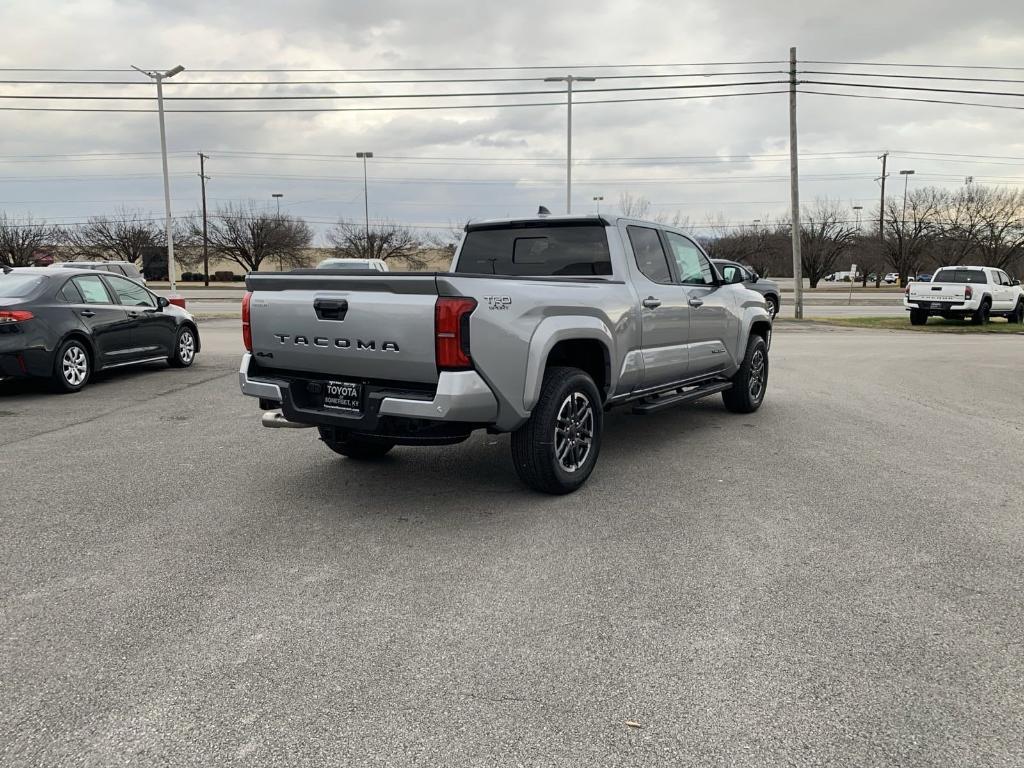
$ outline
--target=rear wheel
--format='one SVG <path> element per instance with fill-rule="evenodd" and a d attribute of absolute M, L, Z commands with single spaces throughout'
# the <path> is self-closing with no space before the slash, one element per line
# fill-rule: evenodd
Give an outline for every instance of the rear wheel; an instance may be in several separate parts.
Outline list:
<path fill-rule="evenodd" d="M 535 490 L 552 494 L 565 494 L 576 490 L 586 481 L 596 464 L 600 448 L 603 423 L 603 409 L 600 395 L 591 377 L 580 369 L 568 367 L 551 367 L 545 373 L 541 394 L 529 420 L 511 436 L 512 457 L 516 471 L 523 483 Z"/>
<path fill-rule="evenodd" d="M 86 385 L 91 374 L 91 358 L 88 350 L 82 342 L 75 339 L 70 339 L 61 345 L 55 356 L 54 367 L 51 377 L 51 384 L 56 391 L 62 393 L 71 393 L 79 391 Z"/>
<path fill-rule="evenodd" d="M 919 326 L 925 325 L 927 323 L 928 315 L 927 311 L 916 309 L 911 309 L 910 314 L 910 321 L 912 325 Z"/>
<path fill-rule="evenodd" d="M 371 461 L 379 459 L 386 455 L 394 446 L 393 442 L 366 437 L 347 434 L 328 428 L 318 427 L 321 440 L 334 452 L 355 460 Z"/>
<path fill-rule="evenodd" d="M 988 324 L 990 317 L 991 304 L 987 299 L 982 301 L 982 303 L 972 317 L 972 323 L 976 325 L 981 325 Z"/>
<path fill-rule="evenodd" d="M 733 387 L 722 393 L 723 401 L 727 409 L 735 413 L 750 413 L 756 411 L 762 404 L 767 385 L 769 368 L 767 344 L 761 336 L 750 335 L 745 356 L 740 368 L 732 378 Z"/>

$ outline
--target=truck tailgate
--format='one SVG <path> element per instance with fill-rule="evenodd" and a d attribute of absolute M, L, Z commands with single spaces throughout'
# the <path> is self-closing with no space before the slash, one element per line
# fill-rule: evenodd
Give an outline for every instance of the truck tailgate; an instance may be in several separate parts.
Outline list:
<path fill-rule="evenodd" d="M 435 383 L 438 379 L 435 357 L 434 315 L 437 292 L 435 275 L 348 275 L 334 277 L 321 271 L 314 276 L 303 271 L 284 274 L 249 274 L 246 283 L 251 292 L 250 309 L 252 352 L 261 368 L 314 373 L 318 375 L 394 381 Z"/>
<path fill-rule="evenodd" d="M 911 283 L 909 297 L 909 301 L 927 301 L 961 303 L 965 302 L 965 284 L 935 283 L 921 282 L 923 283 Z"/>

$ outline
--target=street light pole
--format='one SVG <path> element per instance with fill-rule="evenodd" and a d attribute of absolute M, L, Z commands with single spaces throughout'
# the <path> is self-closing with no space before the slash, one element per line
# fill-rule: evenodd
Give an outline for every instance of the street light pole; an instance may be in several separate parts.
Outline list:
<path fill-rule="evenodd" d="M 168 254 L 168 275 L 171 294 L 176 292 L 172 222 L 165 124 L 162 85 L 163 80 L 171 78 L 182 72 L 185 68 L 179 65 L 170 70 L 164 72 L 154 71 L 146 71 L 132 65 L 132 68 L 155 80 L 157 88 L 158 109 L 165 205 L 165 225 Z"/>
<path fill-rule="evenodd" d="M 905 187 L 902 212 L 901 235 L 902 240 L 901 245 L 902 265 L 906 268 L 907 252 L 906 217 L 906 210 L 909 176 L 916 172 L 912 169 L 908 170 L 900 170 L 899 174 L 904 176 L 905 180 Z"/>
<path fill-rule="evenodd" d="M 567 154 L 566 177 L 566 213 L 571 214 L 572 141 L 572 98 L 574 82 L 594 82 L 597 78 L 585 76 L 575 76 L 570 74 L 565 76 L 544 78 L 544 82 L 565 82 L 567 86 Z"/>
<path fill-rule="evenodd" d="M 364 181 L 364 203 L 365 225 L 367 241 L 369 243 L 369 236 L 370 232 L 368 210 L 368 196 L 367 173 L 367 158 L 373 158 L 373 152 L 368 152 L 364 151 L 356 153 L 356 157 L 363 159 Z"/>
<path fill-rule="evenodd" d="M 277 205 L 276 211 L 279 218 L 280 216 L 280 199 L 284 196 L 283 193 L 272 193 L 272 198 L 276 199 Z"/>
<path fill-rule="evenodd" d="M 591 199 L 596 203 L 596 211 L 597 215 L 600 215 L 600 203 L 604 200 L 604 196 L 595 196 Z"/>

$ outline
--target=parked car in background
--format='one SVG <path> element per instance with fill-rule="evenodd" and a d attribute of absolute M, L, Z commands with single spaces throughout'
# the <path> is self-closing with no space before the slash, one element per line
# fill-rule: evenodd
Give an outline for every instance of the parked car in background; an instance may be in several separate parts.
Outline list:
<path fill-rule="evenodd" d="M 772 324 L 763 297 L 740 284 L 725 284 L 698 244 L 680 230 L 662 224 L 607 217 L 545 216 L 469 223 L 449 273 L 336 274 L 328 270 L 296 270 L 286 274 L 250 272 L 242 304 L 243 358 L 238 375 L 241 392 L 258 400 L 267 427 L 314 426 L 328 449 L 354 460 L 380 459 L 396 445 L 441 445 L 462 442 L 478 429 L 510 434 L 514 468 L 527 486 L 547 493 L 566 493 L 581 487 L 594 468 L 601 446 L 604 411 L 629 404 L 635 413 L 651 413 L 720 393 L 728 411 L 751 414 L 760 407 L 767 387 Z"/>
<path fill-rule="evenodd" d="M 885 275 L 883 279 L 886 284 L 894 284 L 899 282 L 899 277 L 898 273 L 894 272 L 890 272 Z"/>
<path fill-rule="evenodd" d="M 190 367 L 200 349 L 200 339 L 194 316 L 124 276 L 90 269 L 63 268 L 11 268 L 0 272 L 0 379 L 34 377 L 48 379 L 57 392 L 75 392 L 83 388 L 95 371 L 148 362 L 166 361 L 173 367 Z"/>
<path fill-rule="evenodd" d="M 109 272 L 113 274 L 121 275 L 145 285 L 147 281 L 135 264 L 125 261 L 73 261 L 69 262 L 53 262 L 49 268 L 84 269 Z"/>
<path fill-rule="evenodd" d="M 910 283 L 905 290 L 904 305 L 910 313 L 912 325 L 924 325 L 930 316 L 940 316 L 946 319 L 964 319 L 969 317 L 976 324 L 987 324 L 991 316 L 1001 316 L 1014 323 L 1024 323 L 1024 293 L 1019 280 L 1012 279 L 1005 271 L 993 268 L 973 266 L 954 266 L 940 268 L 934 275 L 932 282 Z"/>
<path fill-rule="evenodd" d="M 317 269 L 325 269 L 351 271 L 363 271 L 388 272 L 390 271 L 386 263 L 380 259 L 329 258 L 322 261 L 317 265 Z"/>
<path fill-rule="evenodd" d="M 931 281 L 932 277 L 932 273 L 919 273 L 914 279 L 919 282 L 927 282 Z"/>
<path fill-rule="evenodd" d="M 765 298 L 769 315 L 774 319 L 777 315 L 781 306 L 781 291 L 777 283 L 759 276 L 753 268 L 732 261 L 719 259 L 712 260 L 726 284 L 734 284 L 741 283 L 747 288 L 762 294 Z"/>

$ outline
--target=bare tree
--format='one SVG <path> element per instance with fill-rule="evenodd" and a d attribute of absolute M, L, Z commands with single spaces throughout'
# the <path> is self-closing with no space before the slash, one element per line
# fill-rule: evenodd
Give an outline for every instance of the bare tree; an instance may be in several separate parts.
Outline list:
<path fill-rule="evenodd" d="M 39 250 L 54 248 L 62 239 L 63 233 L 59 227 L 49 225 L 44 221 L 34 221 L 31 215 L 22 220 L 9 219 L 5 213 L 0 215 L 0 263 L 15 267 L 32 266 Z"/>
<path fill-rule="evenodd" d="M 623 217 L 637 219 L 648 219 L 650 214 L 651 202 L 646 197 L 633 195 L 632 193 L 625 192 L 620 194 L 619 201 L 619 208 Z"/>
<path fill-rule="evenodd" d="M 948 250 L 957 254 L 956 262 L 961 263 L 974 256 L 981 264 L 1003 269 L 1018 261 L 1024 251 L 1024 191 L 1013 189 L 968 186 L 950 196 L 941 220 L 943 241 L 953 246 Z"/>
<path fill-rule="evenodd" d="M 884 224 L 886 259 L 899 276 L 901 287 L 908 283 L 908 276 L 916 274 L 924 264 L 928 250 L 933 247 L 937 236 L 941 233 L 939 214 L 946 207 L 947 197 L 943 191 L 932 188 L 921 188 L 910 193 L 907 198 L 905 223 L 902 199 L 891 198 L 886 200 Z"/>
<path fill-rule="evenodd" d="M 372 226 L 368 231 L 364 225 L 341 220 L 328 231 L 327 239 L 333 247 L 335 255 L 340 258 L 379 259 L 385 262 L 394 259 L 404 260 L 407 265 L 415 269 L 422 268 L 428 264 L 422 253 L 423 241 L 413 230 L 397 224 L 387 223 Z"/>
<path fill-rule="evenodd" d="M 824 199 L 818 199 L 813 206 L 805 207 L 801 215 L 801 261 L 803 274 L 808 278 L 811 288 L 815 288 L 821 279 L 834 271 L 840 259 L 852 246 L 857 234 L 856 227 L 847 222 L 845 208 L 838 203 Z"/>
<path fill-rule="evenodd" d="M 152 217 L 141 212 L 122 209 L 115 214 L 90 217 L 85 224 L 68 230 L 67 241 L 73 256 L 102 260 L 140 261 L 145 253 L 162 244 L 164 240 L 163 229 Z"/>
<path fill-rule="evenodd" d="M 313 240 L 313 233 L 308 224 L 301 218 L 269 213 L 251 202 L 247 205 L 227 205 L 219 208 L 213 216 L 208 218 L 208 240 L 211 254 L 233 261 L 247 271 L 258 271 L 266 259 L 276 259 L 281 267 L 300 267 L 306 265 L 305 251 Z M 202 237 L 195 230 L 198 224 L 194 222 L 190 228 L 194 237 Z"/>

